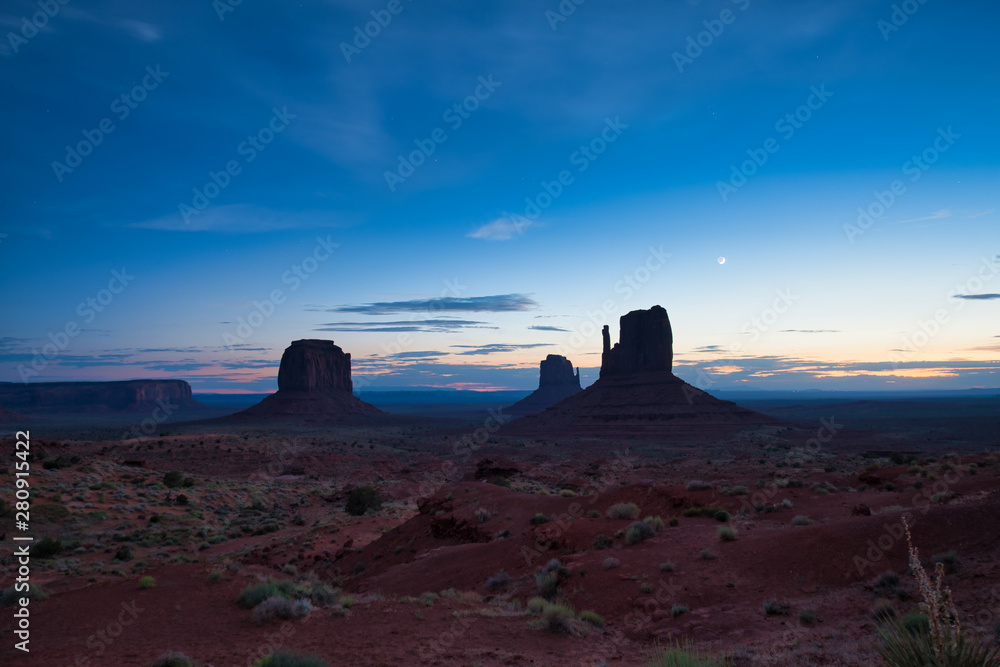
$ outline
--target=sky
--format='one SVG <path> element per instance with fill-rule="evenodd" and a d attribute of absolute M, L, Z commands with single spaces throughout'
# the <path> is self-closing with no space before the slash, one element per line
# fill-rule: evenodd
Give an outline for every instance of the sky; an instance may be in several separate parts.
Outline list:
<path fill-rule="evenodd" d="M 994 34 L 1000 7 L 982 2 L 831 0 L 738 0 L 426 2 L 411 0 L 105 2 L 12 0 L 0 9 L 3 144 L 0 153 L 0 382 L 180 378 L 199 392 L 273 392 L 281 352 L 292 340 L 325 337 L 351 353 L 356 389 L 415 386 L 473 389 L 533 389 L 543 357 L 562 353 L 580 368 L 585 386 L 597 378 L 603 324 L 616 341 L 620 315 L 658 304 L 667 309 L 674 329 L 675 374 L 703 389 L 958 389 L 1000 386 L 1000 123 L 1000 78 Z"/>

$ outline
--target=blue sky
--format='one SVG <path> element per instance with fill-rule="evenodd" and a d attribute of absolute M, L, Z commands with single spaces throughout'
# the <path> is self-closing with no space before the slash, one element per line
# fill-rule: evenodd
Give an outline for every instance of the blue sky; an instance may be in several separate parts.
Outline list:
<path fill-rule="evenodd" d="M 353 355 L 356 383 L 365 387 L 419 385 L 476 388 L 533 388 L 545 354 L 566 354 L 591 382 L 599 366 L 600 326 L 631 310 L 662 304 L 673 321 L 677 375 L 704 388 L 940 389 L 1000 386 L 1000 240 L 998 236 L 1000 79 L 993 34 L 1000 10 L 984 3 L 784 2 L 753 0 L 642 2 L 330 2 L 152 3 L 8 1 L 0 13 L 0 79 L 7 94 L 0 168 L 4 216 L 0 224 L 0 381 L 40 381 L 174 377 L 187 379 L 197 391 L 272 391 L 281 350 L 293 339 L 330 338 Z"/>

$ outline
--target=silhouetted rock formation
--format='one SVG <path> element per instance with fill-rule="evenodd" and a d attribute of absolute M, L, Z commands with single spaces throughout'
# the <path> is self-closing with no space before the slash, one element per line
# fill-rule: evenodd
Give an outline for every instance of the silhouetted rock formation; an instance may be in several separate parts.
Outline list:
<path fill-rule="evenodd" d="M 692 433 L 700 433 L 710 426 L 731 427 L 776 424 L 778 420 L 718 399 L 686 383 L 672 373 L 672 330 L 666 311 L 659 305 L 650 309 L 633 311 L 620 318 L 620 341 L 612 347 L 608 327 L 604 326 L 601 376 L 593 385 L 537 414 L 520 417 L 504 427 L 502 432 L 517 435 L 544 433 L 550 435 L 604 433 L 638 434 L 663 432 L 667 428 L 672 433 L 686 429 Z"/>
<path fill-rule="evenodd" d="M 560 355 L 547 355 L 546 359 L 540 361 L 540 374 L 539 387 L 570 385 L 580 389 L 579 371 L 574 372 L 573 364 L 566 358 Z"/>
<path fill-rule="evenodd" d="M 354 396 L 351 375 L 351 356 L 329 340 L 306 339 L 293 342 L 283 353 L 278 372 L 278 392 L 267 397 L 258 404 L 239 413 L 234 417 L 265 418 L 298 418 L 310 421 L 336 421 L 352 415 L 381 414 L 378 409 Z"/>
<path fill-rule="evenodd" d="M 633 311 L 620 318 L 620 342 L 610 347 L 609 327 L 605 325 L 602 332 L 603 338 L 602 366 L 600 377 L 652 371 L 672 372 L 672 329 L 665 309 L 657 305 L 650 309 Z"/>
<path fill-rule="evenodd" d="M 0 403 L 10 409 L 27 413 L 139 413 L 169 406 L 171 413 L 178 409 L 204 407 L 192 399 L 191 385 L 181 380 L 131 380 L 127 381 L 95 382 L 14 383 L 0 383 Z"/>
<path fill-rule="evenodd" d="M 345 352 L 330 340 L 305 339 L 293 342 L 284 352 L 281 359 L 278 376 L 278 391 L 345 391 L 349 393 L 353 390 L 351 375 L 351 355 Z"/>
<path fill-rule="evenodd" d="M 571 362 L 561 355 L 548 355 L 545 360 L 540 362 L 540 373 L 539 388 L 531 394 L 506 409 L 507 413 L 516 416 L 537 413 L 581 391 L 579 371 L 574 372 Z"/>

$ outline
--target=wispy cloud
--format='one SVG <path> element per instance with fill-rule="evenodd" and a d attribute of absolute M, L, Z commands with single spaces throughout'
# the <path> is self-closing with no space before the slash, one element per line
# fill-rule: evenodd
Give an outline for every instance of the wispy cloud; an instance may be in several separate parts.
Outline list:
<path fill-rule="evenodd" d="M 571 330 L 554 326 L 534 325 L 527 328 L 530 330 L 544 331 L 563 332 L 567 332 Z"/>
<path fill-rule="evenodd" d="M 419 312 L 423 313 L 440 312 L 514 312 L 532 310 L 540 307 L 538 303 L 525 294 L 507 294 L 499 295 L 461 298 L 455 297 L 442 297 L 392 302 L 381 302 L 350 306 L 342 306 L 326 310 L 325 312 L 360 313 L 371 315 L 384 315 L 405 312 Z"/>
<path fill-rule="evenodd" d="M 839 333 L 843 331 L 839 330 L 819 330 L 809 329 L 805 330 L 793 329 L 788 329 L 784 330 L 780 330 L 780 332 L 787 333 L 805 333 L 809 334 L 818 333 Z"/>
<path fill-rule="evenodd" d="M 465 329 L 497 329 L 485 322 L 443 318 L 438 319 L 403 321 L 375 322 L 355 322 L 325 323 L 313 331 L 342 332 L 426 332 L 443 333 Z"/>
<path fill-rule="evenodd" d="M 903 224 L 924 221 L 948 218 L 953 215 L 952 211 L 948 209 L 942 209 L 927 216 L 898 221 L 898 224 Z"/>
<path fill-rule="evenodd" d="M 255 205 L 242 204 L 212 205 L 196 214 L 191 214 L 186 221 L 178 210 L 154 219 L 131 223 L 129 227 L 168 231 L 191 232 L 215 232 L 229 234 L 246 234 L 270 232 L 280 230 L 343 227 L 349 224 L 335 214 L 322 211 L 303 211 L 299 212 L 281 211 Z"/>
<path fill-rule="evenodd" d="M 968 219 L 972 219 L 980 217 L 987 215 L 996 211 L 997 210 L 994 208 L 978 211 L 970 213 L 965 216 Z"/>
<path fill-rule="evenodd" d="M 533 222 L 525 218 L 517 221 L 510 217 L 502 217 L 483 225 L 474 231 L 467 234 L 467 237 L 491 241 L 503 241 L 511 239 L 524 234 L 526 229 L 533 226 Z"/>
<path fill-rule="evenodd" d="M 479 355 L 485 355 L 502 352 L 508 352 L 552 345 L 548 343 L 536 343 L 534 344 L 490 344 L 478 346 L 470 345 L 456 345 L 450 346 L 456 348 L 470 348 L 465 351 L 456 354 L 464 356 Z"/>
<path fill-rule="evenodd" d="M 955 298 L 966 300 L 995 300 L 1000 299 L 1000 294 L 994 293 L 985 293 L 981 294 L 956 294 Z"/>

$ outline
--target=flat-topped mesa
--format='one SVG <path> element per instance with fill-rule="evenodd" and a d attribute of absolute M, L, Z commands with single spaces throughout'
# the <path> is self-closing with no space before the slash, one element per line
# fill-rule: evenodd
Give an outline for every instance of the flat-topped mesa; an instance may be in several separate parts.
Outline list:
<path fill-rule="evenodd" d="M 331 340 L 305 339 L 294 341 L 284 351 L 280 363 L 278 375 L 278 391 L 318 391 L 323 392 L 340 391 L 351 393 L 353 389 L 351 374 L 351 355 L 346 353 Z"/>
<path fill-rule="evenodd" d="M 507 408 L 507 412 L 516 416 L 540 412 L 553 405 L 581 391 L 580 378 L 578 368 L 574 373 L 574 367 L 568 359 L 560 355 L 549 355 L 540 362 L 540 376 L 538 389 L 528 396 Z"/>
<path fill-rule="evenodd" d="M 259 403 L 233 416 L 232 419 L 245 419 L 270 418 L 299 420 L 307 423 L 349 420 L 359 416 L 382 415 L 381 411 L 353 395 L 353 385 L 351 377 L 351 355 L 346 353 L 331 340 L 304 339 L 292 342 L 283 352 L 278 373 L 278 391 L 266 397 Z"/>
<path fill-rule="evenodd" d="M 539 388 L 568 385 L 580 389 L 579 369 L 574 372 L 573 364 L 564 356 L 551 354 L 540 362 L 540 373 Z"/>
<path fill-rule="evenodd" d="M 640 372 L 659 371 L 672 372 L 672 330 L 666 310 L 657 304 L 648 310 L 638 310 L 630 312 L 620 318 L 620 341 L 611 348 L 609 328 L 605 325 L 602 332 L 603 340 L 602 364 L 600 377 L 623 375 Z"/>

